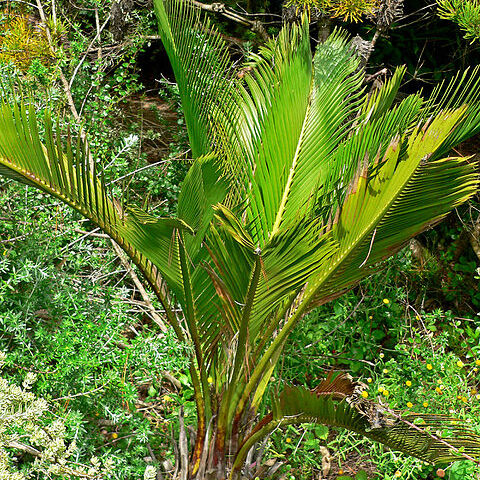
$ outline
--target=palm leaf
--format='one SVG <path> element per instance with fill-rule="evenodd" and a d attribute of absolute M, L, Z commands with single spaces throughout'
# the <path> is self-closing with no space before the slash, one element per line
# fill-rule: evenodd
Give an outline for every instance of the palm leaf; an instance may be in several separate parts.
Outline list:
<path fill-rule="evenodd" d="M 319 228 L 318 219 L 311 221 L 299 221 L 288 228 L 284 226 L 276 235 L 272 237 L 261 254 L 262 264 L 262 272 L 255 298 L 249 325 L 250 340 L 253 344 L 259 336 L 271 335 L 270 330 L 264 327 L 274 318 L 273 322 L 277 327 L 280 320 L 274 313 L 284 304 L 286 299 L 299 293 L 311 276 L 325 265 L 336 252 L 337 246 L 332 236 Z"/>
<path fill-rule="evenodd" d="M 425 121 L 438 115 L 442 110 L 455 109 L 462 107 L 466 107 L 466 111 L 459 125 L 445 140 L 441 147 L 437 150 L 435 159 L 449 154 L 452 148 L 467 139 L 477 134 L 480 130 L 480 68 L 478 66 L 471 70 L 468 69 L 463 72 L 459 72 L 454 78 L 449 81 L 444 81 L 436 86 L 431 96 L 423 107 L 422 116 Z"/>
<path fill-rule="evenodd" d="M 191 147 L 194 158 L 211 152 L 215 135 L 212 125 L 212 118 L 215 105 L 222 106 L 230 89 L 229 72 L 231 63 L 225 43 L 207 18 L 202 17 L 199 10 L 194 8 L 191 2 L 187 0 L 155 0 L 154 4 L 161 38 L 170 60 L 174 72 L 180 95 Z"/>
<path fill-rule="evenodd" d="M 337 32 L 318 48 L 313 67 L 307 31 L 308 25 L 305 21 L 301 26 L 284 27 L 277 41 L 266 44 L 248 65 L 251 70 L 244 78 L 245 88 L 239 89 L 235 101 L 237 106 L 223 113 L 224 132 L 224 144 L 229 143 L 231 149 L 225 152 L 232 162 L 238 162 L 239 157 L 244 159 L 238 181 L 243 187 L 243 198 L 248 197 L 248 201 L 245 205 L 247 223 L 251 224 L 251 235 L 262 248 L 271 236 L 279 232 L 282 222 L 291 223 L 299 214 L 307 213 L 312 206 L 311 198 L 322 185 L 324 177 L 328 175 L 330 155 L 340 139 L 346 136 L 351 122 L 347 121 L 357 103 L 362 74 L 355 71 L 359 63 L 350 50 L 344 34 Z"/>
<path fill-rule="evenodd" d="M 356 175 L 350 184 L 346 199 L 333 222 L 332 229 L 333 241 L 337 244 L 336 253 L 311 276 L 296 305 L 296 309 L 283 324 L 278 320 L 279 329 L 276 336 L 255 366 L 238 403 L 237 412 L 243 411 L 248 401 L 248 396 L 256 387 L 270 367 L 273 358 L 277 358 L 293 328 L 309 309 L 334 299 L 370 273 L 378 261 L 393 254 L 404 245 L 407 240 L 443 217 L 452 208 L 473 196 L 477 186 L 477 178 L 474 168 L 463 159 L 445 159 L 428 163 L 428 158 L 432 157 L 461 119 L 465 109 L 459 109 L 453 112 L 443 112 L 431 124 L 415 130 L 403 145 L 398 137 L 391 142 L 383 159 L 378 158 L 369 170 L 368 163 L 360 164 Z"/>
<path fill-rule="evenodd" d="M 221 356 L 223 364 L 222 370 L 227 370 L 231 364 L 229 354 L 233 347 L 232 343 L 237 336 L 249 281 L 255 260 L 254 246 L 250 237 L 236 220 L 234 215 L 225 207 L 218 204 L 213 208 L 214 218 L 209 226 L 208 231 L 203 243 L 203 248 L 192 264 L 192 278 L 191 282 L 197 321 L 197 326 L 207 369 L 212 369 L 212 362 L 219 362 Z"/>
<path fill-rule="evenodd" d="M 401 415 L 395 412 L 390 412 L 372 402 L 363 401 L 358 404 L 348 398 L 339 402 L 334 401 L 331 396 L 323 396 L 302 387 L 287 387 L 274 402 L 273 421 L 288 423 L 320 423 L 326 425 L 345 428 L 356 432 L 366 437 L 384 444 L 391 448 L 408 454 L 430 463 L 441 463 L 450 462 L 462 458 L 462 454 L 476 458 L 480 457 L 480 437 L 469 427 L 458 420 L 441 415 L 429 414 L 413 414 Z"/>
<path fill-rule="evenodd" d="M 355 174 L 360 168 L 373 164 L 384 156 L 393 138 L 397 135 L 403 135 L 418 118 L 422 104 L 421 98 L 417 95 L 411 95 L 394 108 L 385 112 L 381 116 L 377 116 L 375 111 L 370 110 L 373 118 L 368 119 L 368 115 L 360 115 L 348 138 L 341 142 L 332 153 L 327 174 L 323 180 L 322 188 L 317 191 L 317 205 L 325 223 L 344 202 L 348 184 L 352 181 Z"/>
<path fill-rule="evenodd" d="M 342 206 L 332 230 L 339 247 L 329 269 L 312 276 L 306 295 L 313 294 L 316 303 L 322 303 L 333 298 L 372 272 L 371 267 L 400 249 L 409 239 L 440 220 L 454 207 L 464 202 L 476 192 L 477 180 L 474 166 L 461 158 L 449 158 L 428 162 L 462 119 L 465 109 L 439 114 L 431 124 L 415 130 L 404 146 L 398 136 L 391 143 L 383 159 L 369 171 L 367 165 L 361 167 L 350 187 L 350 192 Z"/>
<path fill-rule="evenodd" d="M 298 218 L 299 211 L 308 214 L 309 208 L 315 208 L 315 203 L 310 200 L 330 190 L 330 185 L 339 183 L 337 178 L 332 181 L 331 171 L 336 170 L 343 170 L 342 182 L 346 182 L 345 167 L 348 161 L 355 163 L 354 157 L 336 158 L 333 153 L 341 141 L 349 135 L 354 122 L 354 113 L 358 105 L 364 73 L 358 70 L 359 60 L 353 53 L 345 32 L 336 31 L 323 43 L 319 44 L 315 53 L 313 64 L 313 76 L 309 98 L 309 105 L 306 115 L 303 134 L 298 140 L 297 151 L 297 158 L 293 159 L 289 176 L 284 188 L 282 200 L 285 204 L 283 213 L 281 203 L 275 222 L 279 226 L 282 220 L 288 223 Z"/>
<path fill-rule="evenodd" d="M 270 44 L 263 49 L 253 72 L 245 77 L 246 85 L 252 96 L 244 96 L 246 106 L 239 108 L 249 114 L 249 118 L 242 123 L 250 129 L 250 142 L 247 143 L 247 135 L 242 135 L 243 155 L 247 154 L 248 175 L 243 181 L 249 191 L 248 216 L 255 228 L 252 234 L 255 242 L 263 246 L 273 228 L 282 201 L 283 191 L 288 181 L 290 168 L 294 168 L 295 159 L 298 154 L 298 141 L 303 135 L 306 114 L 308 109 L 308 99 L 312 81 L 312 70 L 310 46 L 305 24 L 301 27 L 285 28 L 280 34 L 277 42 Z"/>
<path fill-rule="evenodd" d="M 145 274 L 152 285 L 160 292 L 162 279 L 166 281 L 173 292 L 181 295 L 181 279 L 175 231 L 191 229 L 184 221 L 172 219 L 157 219 L 135 208 L 122 209 L 121 204 L 112 200 L 105 187 L 102 176 L 91 167 L 86 149 L 80 140 L 76 141 L 75 152 L 70 136 L 64 154 L 58 136 L 55 140 L 51 115 L 47 112 L 45 122 L 45 146 L 40 142 L 36 116 L 32 107 L 28 107 L 23 103 L 12 108 L 3 101 L 0 105 L 0 174 L 4 175 L 48 193 L 74 208 L 97 225 L 116 241 L 122 247 Z"/>
<path fill-rule="evenodd" d="M 364 102 L 360 109 L 362 121 L 368 121 L 378 119 L 391 108 L 395 100 L 406 70 L 405 66 L 397 68 L 391 78 L 384 83 L 382 87 L 366 94 Z"/>
<path fill-rule="evenodd" d="M 212 155 L 197 158 L 189 170 L 183 182 L 179 196 L 177 210 L 178 217 L 190 225 L 194 232 L 194 235 L 189 235 L 185 237 L 186 249 L 191 261 L 195 261 L 211 221 L 214 215 L 214 211 L 213 206 L 224 200 L 227 190 L 227 185 L 225 180 L 222 176 L 218 158 Z"/>

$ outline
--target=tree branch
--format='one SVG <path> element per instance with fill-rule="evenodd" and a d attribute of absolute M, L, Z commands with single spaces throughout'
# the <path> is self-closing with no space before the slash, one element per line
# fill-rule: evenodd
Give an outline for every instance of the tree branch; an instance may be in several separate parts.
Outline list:
<path fill-rule="evenodd" d="M 263 23 L 258 20 L 252 20 L 245 16 L 231 9 L 222 3 L 205 4 L 195 0 L 191 0 L 192 4 L 198 8 L 209 12 L 218 13 L 230 20 L 231 20 L 249 28 L 260 35 L 264 41 L 268 41 L 270 38 L 265 29 Z"/>

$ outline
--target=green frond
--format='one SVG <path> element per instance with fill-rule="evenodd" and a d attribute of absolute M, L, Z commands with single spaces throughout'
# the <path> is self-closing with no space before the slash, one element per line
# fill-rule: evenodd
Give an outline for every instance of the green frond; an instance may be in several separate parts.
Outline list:
<path fill-rule="evenodd" d="M 441 82 L 434 90 L 431 96 L 425 104 L 422 112 L 422 116 L 425 121 L 436 116 L 443 110 L 465 107 L 465 112 L 463 117 L 457 128 L 447 137 L 441 147 L 437 150 L 435 158 L 439 158 L 450 154 L 451 149 L 460 143 L 480 132 L 480 67 L 477 67 L 460 72 L 451 80 Z"/>
<path fill-rule="evenodd" d="M 433 161 L 428 161 L 461 121 L 465 112 L 465 108 L 439 114 L 431 124 L 414 130 L 407 141 L 397 137 L 393 139 L 383 158 L 378 158 L 377 164 L 369 169 L 367 164 L 359 169 L 349 188 L 346 198 L 334 221 L 332 232 L 339 246 L 338 251 L 327 268 L 312 276 L 305 296 L 312 295 L 315 299 L 314 304 L 323 303 L 335 297 L 370 273 L 378 262 L 398 251 L 409 239 L 432 225 L 445 216 L 451 209 L 467 200 L 475 193 L 478 183 L 474 167 L 464 159 L 450 158 Z"/>
<path fill-rule="evenodd" d="M 351 384 L 337 392 L 330 381 L 330 394 L 324 394 L 301 387 L 288 386 L 278 395 L 272 398 L 272 412 L 266 415 L 247 436 L 240 447 L 233 466 L 234 471 L 240 468 L 250 448 L 277 428 L 295 424 L 316 423 L 332 427 L 343 428 L 357 433 L 365 437 L 383 444 L 394 450 L 400 451 L 433 464 L 450 462 L 464 458 L 478 459 L 480 455 L 480 436 L 459 420 L 440 415 L 410 413 L 405 415 L 386 409 L 369 401 L 356 399 L 354 395 L 344 393 L 351 390 Z"/>
<path fill-rule="evenodd" d="M 244 78 L 250 95 L 239 108 L 249 116 L 238 124 L 248 129 L 248 135 L 243 134 L 239 142 L 243 143 L 242 152 L 247 158 L 248 175 L 242 181 L 249 199 L 247 207 L 248 222 L 255 226 L 252 232 L 255 242 L 262 246 L 266 243 L 269 234 L 273 229 L 284 200 L 284 192 L 289 183 L 290 169 L 294 169 L 298 152 L 299 139 L 303 137 L 312 81 L 312 66 L 309 40 L 305 22 L 302 27 L 284 27 L 276 43 L 261 51 L 262 56 L 253 71 Z"/>
<path fill-rule="evenodd" d="M 321 188 L 317 193 L 318 197 L 317 204 L 321 215 L 325 223 L 343 203 L 347 192 L 346 188 L 358 170 L 373 165 L 384 156 L 394 136 L 405 133 L 418 117 L 422 103 L 421 98 L 417 95 L 411 95 L 395 107 L 385 112 L 382 116 L 371 119 L 359 117 L 348 138 L 341 142 L 332 154 L 329 163 L 329 167 Z"/>
<path fill-rule="evenodd" d="M 394 254 L 411 237 L 430 226 L 432 221 L 437 221 L 453 208 L 471 197 L 477 188 L 477 177 L 473 167 L 463 159 L 446 159 L 435 162 L 428 162 L 462 119 L 466 108 L 450 112 L 444 112 L 428 125 L 415 129 L 407 140 L 398 136 L 391 141 L 383 158 L 377 157 L 371 166 L 369 162 L 361 163 L 347 190 L 345 200 L 331 222 L 331 234 L 336 247 L 334 254 L 311 275 L 293 310 L 283 322 L 278 317 L 276 336 L 258 360 L 239 403 L 239 409 L 245 408 L 248 394 L 253 391 L 283 347 L 291 331 L 309 309 L 334 299 L 370 273 L 380 260 Z"/>
<path fill-rule="evenodd" d="M 480 437 L 469 427 L 457 419 L 431 414 L 402 414 L 387 411 L 382 407 L 363 400 L 358 402 L 349 397 L 339 402 L 333 400 L 331 396 L 321 396 L 302 387 L 287 387 L 274 402 L 272 422 L 283 425 L 287 424 L 311 422 L 351 430 L 391 448 L 408 454 L 433 464 L 449 462 L 463 458 L 462 454 L 478 459 L 480 455 Z"/>
<path fill-rule="evenodd" d="M 64 153 L 58 137 L 54 137 L 52 117 L 47 113 L 45 120 L 45 147 L 40 141 L 36 116 L 32 107 L 27 107 L 24 103 L 11 107 L 2 101 L 0 105 L 0 174 L 37 188 L 57 198 L 75 209 L 96 224 L 119 244 L 139 267 L 157 290 L 161 290 L 162 281 L 166 281 L 174 293 L 181 293 L 181 279 L 176 242 L 176 232 L 180 230 L 192 230 L 185 223 L 179 220 L 154 218 L 134 208 L 122 209 L 121 205 L 112 199 L 106 189 L 101 175 L 90 164 L 88 153 L 79 138 L 74 149 L 70 136 Z"/>
<path fill-rule="evenodd" d="M 382 87 L 366 94 L 364 102 L 360 110 L 362 120 L 365 121 L 374 120 L 381 117 L 384 114 L 390 109 L 394 102 L 406 71 L 406 66 L 397 67 L 392 77 L 383 84 Z"/>
<path fill-rule="evenodd" d="M 169 57 L 178 87 L 194 159 L 213 150 L 214 130 L 212 126 L 212 118 L 216 105 L 221 106 L 227 100 L 226 96 L 230 89 L 231 63 L 225 43 L 214 27 L 189 0 L 155 0 L 154 4 L 159 26 L 160 37 Z"/>
<path fill-rule="evenodd" d="M 306 113 L 305 126 L 302 138 L 298 139 L 297 158 L 289 176 L 291 181 L 285 185 L 284 194 L 285 204 L 284 213 L 280 210 L 276 217 L 288 223 L 297 218 L 299 211 L 307 215 L 315 206 L 314 199 L 326 192 L 330 191 L 332 178 L 330 172 L 335 169 L 345 171 L 345 165 L 356 161 L 355 157 L 344 157 L 340 159 L 334 157 L 334 152 L 340 142 L 347 137 L 352 127 L 360 96 L 364 72 L 358 71 L 359 59 L 353 54 L 345 32 L 335 31 L 326 41 L 318 45 L 314 58 L 314 67 L 312 88 L 309 99 L 309 107 Z"/>
<path fill-rule="evenodd" d="M 216 219 L 224 231 L 229 233 L 233 239 L 234 239 L 242 246 L 251 251 L 255 250 L 255 245 L 252 238 L 242 224 L 242 222 L 235 216 L 233 212 L 224 205 L 219 204 L 214 207 Z"/>
<path fill-rule="evenodd" d="M 265 330 L 273 315 L 275 327 L 283 320 L 275 316 L 276 311 L 284 304 L 286 299 L 296 296 L 313 274 L 327 264 L 336 251 L 337 246 L 331 235 L 322 231 L 318 226 L 318 220 L 308 221 L 301 221 L 288 228 L 284 227 L 277 235 L 273 236 L 261 254 L 262 264 L 262 272 L 252 312 L 250 323 L 250 336 L 252 343 L 260 336 L 268 335 L 269 329 Z"/>
<path fill-rule="evenodd" d="M 186 249 L 191 260 L 195 260 L 214 214 L 213 206 L 223 201 L 227 192 L 227 185 L 225 180 L 222 176 L 218 158 L 214 155 L 199 157 L 190 168 L 182 184 L 178 200 L 177 213 L 178 217 L 186 222 L 193 230 L 193 235 L 189 235 L 185 236 Z"/>
<path fill-rule="evenodd" d="M 255 264 L 255 256 L 253 244 L 241 225 L 235 222 L 233 214 L 225 207 L 217 205 L 215 209 L 215 220 L 210 226 L 207 236 L 204 242 L 204 251 L 206 255 L 195 267 L 192 277 L 192 282 L 195 298 L 195 306 L 197 313 L 199 333 L 206 357 L 212 361 L 218 361 L 218 355 L 223 356 L 224 369 L 228 369 L 230 360 L 225 353 L 230 351 L 233 347 L 232 342 L 237 336 L 250 278 Z"/>
<path fill-rule="evenodd" d="M 248 201 L 245 205 L 247 221 L 252 227 L 251 235 L 260 247 L 264 247 L 270 237 L 278 233 L 283 222 L 290 223 L 300 215 L 304 216 L 310 213 L 314 205 L 313 199 L 329 173 L 331 154 L 340 140 L 346 137 L 354 109 L 358 102 L 363 74 L 356 71 L 359 62 L 350 49 L 344 33 L 336 32 L 323 44 L 319 46 L 312 65 L 310 45 L 306 31 L 308 25 L 305 21 L 302 26 L 288 26 L 283 29 L 276 43 L 270 43 L 259 52 L 248 65 L 250 70 L 244 77 L 245 89 L 240 89 L 236 98 L 237 108 L 232 110 L 231 118 L 223 118 L 225 143 L 230 142 L 231 150 L 226 153 L 233 161 L 244 160 L 239 182 L 243 187 L 243 198 L 248 197 Z"/>

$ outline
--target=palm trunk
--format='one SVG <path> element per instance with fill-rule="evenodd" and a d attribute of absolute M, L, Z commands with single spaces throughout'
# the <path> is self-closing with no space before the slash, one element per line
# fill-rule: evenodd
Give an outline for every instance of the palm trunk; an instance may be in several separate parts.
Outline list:
<path fill-rule="evenodd" d="M 235 459 L 246 437 L 254 431 L 250 426 L 255 423 L 253 414 L 243 415 L 235 424 L 230 435 L 226 436 L 224 432 L 219 432 L 216 421 L 217 415 L 215 415 L 207 428 L 205 435 L 201 437 L 201 433 L 198 428 L 196 437 L 188 441 L 186 433 L 187 429 L 184 424 L 183 409 L 181 409 L 179 415 L 180 430 L 175 451 L 177 470 L 174 476 L 175 480 L 235 480 L 255 478 L 261 470 L 260 462 L 265 448 L 252 448 L 247 456 L 244 468 L 232 472 Z M 262 421 L 257 426 L 263 426 Z M 198 457 L 197 451 L 201 451 Z"/>

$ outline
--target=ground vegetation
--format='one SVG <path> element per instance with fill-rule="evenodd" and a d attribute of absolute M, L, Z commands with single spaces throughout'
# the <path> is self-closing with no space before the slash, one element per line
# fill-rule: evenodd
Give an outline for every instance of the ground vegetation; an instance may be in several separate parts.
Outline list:
<path fill-rule="evenodd" d="M 111 478 L 155 478 L 154 469 L 166 476 L 176 468 L 173 438 L 178 438 L 181 409 L 188 425 L 195 422 L 194 389 L 188 363 L 189 346 L 178 341 L 165 325 L 163 308 L 139 281 L 139 273 L 91 223 L 27 186 L 20 189 L 7 179 L 1 186 L 1 343 L 7 355 L 2 374 L 10 385 L 21 385 L 28 371 L 37 374 L 31 390 L 49 402 L 49 416 L 63 418 L 67 445 L 75 440 L 74 460 L 79 468 L 90 468 L 92 457 L 116 468 L 105 473 L 100 466 L 91 476 Z M 103 168 L 105 181 L 119 199 L 130 186 L 125 203 L 136 203 L 157 217 L 175 213 L 179 188 L 188 166 L 187 133 L 178 91 L 160 44 L 150 5 L 131 2 L 91 2 L 74 6 L 71 2 L 39 2 L 35 9 L 11 1 L 3 17 L 1 76 L 6 97 L 20 99 L 19 84 L 29 95 L 41 120 L 47 110 L 63 111 L 57 126 L 88 141 L 92 158 Z M 437 411 L 473 422 L 478 412 L 478 257 L 477 207 L 474 201 L 434 229 L 421 235 L 378 275 L 371 277 L 334 302 L 312 311 L 292 333 L 284 355 L 266 389 L 269 394 L 283 381 L 313 388 L 333 369 L 351 371 L 365 386 L 362 392 L 389 407 L 409 412 Z M 264 445 L 264 464 L 258 478 L 282 477 L 287 478 L 434 478 L 443 475 L 453 479 L 475 478 L 475 463 L 465 461 L 434 467 L 368 443 L 359 437 L 306 423 L 291 427 L 283 434 L 275 430 Z M 404 85 L 400 88 L 397 99 L 421 86 L 428 92 L 432 83 L 475 62 L 475 46 L 448 20 L 435 20 L 436 11 L 410 8 L 406 1 L 404 13 L 378 35 L 367 66 L 367 89 L 391 76 L 391 65 L 407 64 Z M 264 34 L 221 13 L 210 12 L 237 62 L 265 41 Z M 269 37 L 275 36 L 282 23 L 282 9 L 266 2 L 250 2 L 239 9 L 244 18 L 260 18 Z M 26 451 L 26 436 L 20 448 L 7 447 L 11 472 L 29 472 L 38 457 L 34 450 Z M 367 11 L 359 23 L 344 22 L 345 16 L 331 15 L 328 31 L 338 22 L 371 43 L 377 29 Z M 457 147 L 463 155 L 477 152 L 474 141 Z M 238 5 L 227 3 L 228 11 L 238 12 Z M 312 28 L 318 38 L 321 29 L 318 24 Z M 13 43 L 30 37 L 28 45 Z M 36 475 L 55 475 L 54 469 Z M 165 77 L 155 73 L 156 65 Z"/>

